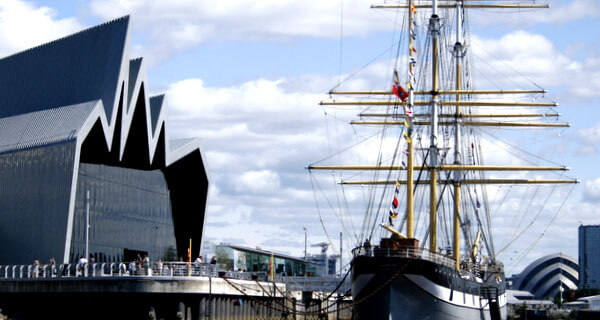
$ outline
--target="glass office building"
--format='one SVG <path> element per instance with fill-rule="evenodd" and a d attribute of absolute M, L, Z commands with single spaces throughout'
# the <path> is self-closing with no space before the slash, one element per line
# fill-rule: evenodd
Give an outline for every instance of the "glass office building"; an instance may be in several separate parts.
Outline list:
<path fill-rule="evenodd" d="M 579 253 L 579 289 L 589 288 L 600 289 L 600 225 L 580 225 L 578 229 L 579 237 L 578 241 Z"/>
<path fill-rule="evenodd" d="M 191 239 L 193 256 L 198 255 L 202 237 L 209 178 L 205 168 L 200 139 L 169 140 L 166 118 L 166 100 L 164 95 L 150 96 L 146 93 L 146 68 L 143 58 L 129 60 L 128 52 L 129 17 L 124 17 L 1 59 L 0 61 L 0 134 L 0 264 L 30 264 L 36 258 L 45 263 L 52 257 L 59 263 L 74 262 L 86 253 L 86 242 L 91 256 L 99 262 L 129 261 L 138 255 L 148 254 L 152 260 L 174 260 L 185 255 Z M 89 236 L 86 241 L 86 228 L 89 215 Z"/>
<path fill-rule="evenodd" d="M 254 249 L 241 246 L 225 244 L 216 246 L 216 254 L 218 266 L 220 270 L 240 271 L 262 273 L 269 274 L 271 257 L 273 257 L 273 266 L 275 274 L 289 276 L 304 276 L 306 272 L 309 262 L 295 257 L 275 253 L 259 249 Z"/>

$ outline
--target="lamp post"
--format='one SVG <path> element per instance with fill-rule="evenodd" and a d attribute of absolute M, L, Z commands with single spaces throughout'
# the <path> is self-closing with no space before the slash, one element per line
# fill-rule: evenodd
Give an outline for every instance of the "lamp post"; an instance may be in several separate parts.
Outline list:
<path fill-rule="evenodd" d="M 85 232 L 85 259 L 89 259 L 89 231 L 90 227 L 89 216 L 89 211 L 90 191 L 86 189 L 85 202 L 86 223 Z"/>
<path fill-rule="evenodd" d="M 305 235 L 305 245 L 304 250 L 305 256 L 304 254 L 304 259 L 307 260 L 307 227 L 305 226 L 303 226 L 303 228 Z"/>

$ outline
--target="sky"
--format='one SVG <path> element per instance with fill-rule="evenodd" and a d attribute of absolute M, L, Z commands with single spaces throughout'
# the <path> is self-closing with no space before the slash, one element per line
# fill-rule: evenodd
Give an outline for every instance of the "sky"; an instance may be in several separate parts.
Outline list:
<path fill-rule="evenodd" d="M 148 85 L 152 94 L 167 93 L 171 138 L 202 137 L 211 180 L 204 240 L 216 243 L 227 242 L 300 256 L 304 254 L 304 226 L 308 237 L 309 253 L 318 253 L 321 248 L 310 245 L 330 240 L 335 250 L 339 250 L 339 233 L 344 232 L 344 255 L 347 263 L 351 235 L 359 230 L 362 219 L 360 206 L 352 209 L 357 214 L 349 221 L 335 211 L 341 195 L 329 186 L 314 183 L 340 178 L 328 176 L 312 180 L 305 168 L 356 141 L 356 130 L 347 123 L 357 112 L 320 108 L 319 101 L 330 98 L 326 93 L 344 79 L 344 88 L 371 90 L 389 90 L 392 52 L 398 21 L 397 12 L 369 9 L 372 2 L 363 0 L 264 0 L 260 1 L 240 0 L 218 1 L 190 0 L 157 1 L 143 0 L 42 0 L 36 1 L 0 0 L 0 56 L 5 56 L 125 15 L 131 15 L 130 58 L 144 56 L 148 67 Z M 477 10 L 470 13 L 470 50 L 477 54 L 478 73 L 489 76 L 494 71 L 508 76 L 499 79 L 488 77 L 487 83 L 498 82 L 536 84 L 549 91 L 545 98 L 559 103 L 563 120 L 572 124 L 570 129 L 538 134 L 536 145 L 520 145 L 525 150 L 541 147 L 535 153 L 572 168 L 568 175 L 581 180 L 568 196 L 570 188 L 562 189 L 544 199 L 556 200 L 539 212 L 517 221 L 517 229 L 527 231 L 501 256 L 509 273 L 517 273 L 530 262 L 546 254 L 561 252 L 577 258 L 577 225 L 582 224 L 599 224 L 600 172 L 596 165 L 600 157 L 600 3 L 593 0 L 548 0 L 552 8 L 541 11 L 500 13 Z M 516 222 L 505 207 L 494 216 L 501 230 Z M 351 206 L 364 200 L 364 189 L 345 189 L 347 201 Z M 328 203 L 323 193 L 334 199 Z"/>

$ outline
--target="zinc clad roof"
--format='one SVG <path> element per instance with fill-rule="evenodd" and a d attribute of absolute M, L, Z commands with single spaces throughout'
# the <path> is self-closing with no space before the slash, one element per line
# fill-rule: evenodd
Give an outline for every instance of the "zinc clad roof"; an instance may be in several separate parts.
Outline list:
<path fill-rule="evenodd" d="M 130 60 L 129 65 L 129 78 L 128 97 L 128 101 L 127 106 L 131 105 L 131 101 L 136 81 L 138 78 L 139 72 L 141 67 L 142 59 L 143 58 L 136 58 L 138 59 L 134 59 Z"/>
<path fill-rule="evenodd" d="M 129 16 L 118 19 L 4 58 L 0 60 L 0 118 L 44 110 L 96 100 L 102 100 L 108 119 L 111 119 L 126 44 Z"/>
<path fill-rule="evenodd" d="M 170 142 L 169 146 L 170 148 L 171 153 L 172 152 L 179 149 L 195 140 L 197 140 L 197 138 L 185 138 L 181 139 L 175 139 L 168 141 Z"/>
<path fill-rule="evenodd" d="M 0 152 L 5 152 L 39 146 L 62 141 L 74 139 L 92 111 L 100 103 L 98 100 L 90 102 L 45 110 L 4 118 L 0 118 Z"/>
<path fill-rule="evenodd" d="M 165 94 L 161 95 L 150 97 L 149 101 L 150 105 L 151 127 L 153 132 L 157 130 L 156 129 L 158 121 L 163 104 L 164 99 L 164 95 Z"/>

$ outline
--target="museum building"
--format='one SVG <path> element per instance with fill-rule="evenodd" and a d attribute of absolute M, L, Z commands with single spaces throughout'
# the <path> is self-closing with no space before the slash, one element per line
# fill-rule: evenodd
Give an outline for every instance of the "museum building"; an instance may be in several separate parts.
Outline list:
<path fill-rule="evenodd" d="M 85 253 L 86 242 L 92 256 L 99 262 L 129 261 L 139 254 L 146 254 L 153 260 L 173 260 L 186 255 L 191 242 L 192 255 L 196 256 L 199 252 L 203 231 L 209 179 L 200 139 L 170 140 L 166 119 L 167 103 L 164 95 L 150 96 L 147 91 L 146 68 L 143 58 L 130 59 L 128 55 L 129 26 L 130 20 L 127 16 L 0 59 L 0 264 L 30 264 L 35 258 L 45 263 L 52 257 L 59 263 L 74 262 Z M 86 241 L 86 222 L 89 212 L 89 233 Z"/>

